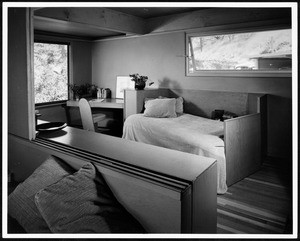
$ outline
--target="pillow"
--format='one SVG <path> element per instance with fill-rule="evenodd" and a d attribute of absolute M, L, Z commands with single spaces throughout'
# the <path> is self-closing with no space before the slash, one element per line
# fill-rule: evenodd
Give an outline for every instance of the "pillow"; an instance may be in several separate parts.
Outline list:
<path fill-rule="evenodd" d="M 183 114 L 183 97 L 179 97 L 177 98 L 176 99 L 176 111 L 177 115 L 179 115 Z M 167 97 L 159 96 L 160 99 L 167 99 Z"/>
<path fill-rule="evenodd" d="M 52 184 L 56 182 L 66 176 L 71 174 L 75 172 L 75 170 L 67 164 L 58 158 L 53 156 L 49 156 L 46 161 L 41 164 L 23 183 L 19 184 L 15 190 L 9 195 L 8 200 L 8 214 L 19 222 L 20 225 L 29 233 L 49 233 L 51 232 L 46 223 L 40 214 L 35 204 L 34 199 L 36 193 L 47 186 Z"/>
<path fill-rule="evenodd" d="M 146 97 L 145 99 L 144 97 L 144 102 L 142 111 L 139 113 L 144 113 L 145 109 L 145 104 L 147 101 L 157 99 L 155 98 L 150 98 Z"/>
<path fill-rule="evenodd" d="M 89 163 L 84 166 L 76 173 L 67 177 L 37 193 L 35 197 L 35 201 L 38 208 L 43 217 L 46 221 L 52 232 L 57 233 L 143 233 L 144 229 L 125 209 L 116 199 L 107 185 L 104 179 L 93 164 Z"/>
<path fill-rule="evenodd" d="M 177 115 L 179 115 L 183 114 L 183 97 L 179 97 L 177 98 L 176 99 L 176 111 Z"/>
<path fill-rule="evenodd" d="M 151 117 L 156 117 L 160 118 L 173 117 L 171 118 L 177 117 L 175 109 L 176 100 L 173 98 L 169 98 L 171 99 L 165 98 L 167 99 L 158 99 L 150 100 L 145 103 L 145 107 L 144 116 Z"/>

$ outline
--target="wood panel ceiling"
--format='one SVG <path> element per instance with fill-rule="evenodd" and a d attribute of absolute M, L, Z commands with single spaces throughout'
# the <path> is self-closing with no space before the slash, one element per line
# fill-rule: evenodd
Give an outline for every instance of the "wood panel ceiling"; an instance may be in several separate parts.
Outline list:
<path fill-rule="evenodd" d="M 261 26 L 261 20 L 265 24 L 290 26 L 291 22 L 291 10 L 288 8 L 221 8 L 161 7 L 152 7 L 148 8 L 142 7 L 116 7 L 112 8 L 94 7 L 48 7 L 43 8 L 39 8 L 34 11 L 34 25 L 35 33 L 40 33 L 52 35 L 75 37 L 93 41 L 94 40 L 109 38 L 114 37 L 163 33 L 181 31 L 193 31 L 205 28 L 226 26 L 234 24 L 245 24 L 249 27 L 257 26 Z"/>
<path fill-rule="evenodd" d="M 199 8 L 193 7 L 195 8 L 187 7 L 134 7 L 130 8 L 126 7 L 115 7 L 111 8 L 107 8 L 109 9 L 120 12 L 124 13 L 138 17 L 145 19 L 167 16 L 175 14 L 185 13 L 202 9 L 207 9 L 205 8 Z"/>
<path fill-rule="evenodd" d="M 147 34 L 147 20 L 155 18 L 170 16 L 170 15 L 186 13 L 198 10 L 203 8 L 171 7 L 152 7 L 148 8 L 142 7 L 135 7 L 131 8 L 125 7 L 112 7 L 110 8 L 39 8 L 34 11 L 34 28 L 37 34 L 39 33 L 62 36 L 68 36 L 93 40 L 119 36 Z"/>

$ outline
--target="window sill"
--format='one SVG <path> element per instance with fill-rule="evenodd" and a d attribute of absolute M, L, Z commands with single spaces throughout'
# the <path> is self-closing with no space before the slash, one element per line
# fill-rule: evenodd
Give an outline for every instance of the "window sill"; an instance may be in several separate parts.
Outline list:
<path fill-rule="evenodd" d="M 276 71 L 264 72 L 244 71 L 197 71 L 199 72 L 191 73 L 187 73 L 186 76 L 189 77 L 217 77 L 215 76 L 223 77 L 262 77 L 266 78 L 271 77 L 292 77 L 292 71 L 282 71 L 280 72 Z"/>

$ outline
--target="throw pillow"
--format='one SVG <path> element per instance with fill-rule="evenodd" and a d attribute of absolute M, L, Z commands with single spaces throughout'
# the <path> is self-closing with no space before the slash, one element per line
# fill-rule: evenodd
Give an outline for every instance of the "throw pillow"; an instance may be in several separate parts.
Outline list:
<path fill-rule="evenodd" d="M 141 112 L 139 113 L 144 113 L 145 109 L 145 104 L 147 101 L 157 99 L 155 98 L 150 98 L 146 97 L 144 100 L 143 108 Z"/>
<path fill-rule="evenodd" d="M 177 98 L 176 99 L 176 111 L 177 115 L 179 115 L 183 114 L 183 97 L 179 97 Z"/>
<path fill-rule="evenodd" d="M 40 212 L 46 221 L 52 232 L 57 233 L 143 233 L 144 231 L 140 224 L 134 219 L 116 199 L 106 183 L 104 179 L 93 164 L 89 163 L 84 166 L 76 173 L 67 177 L 37 193 L 35 199 L 36 204 Z"/>
<path fill-rule="evenodd" d="M 58 158 L 53 156 L 49 156 L 46 161 L 43 162 L 23 183 L 19 184 L 13 192 L 9 195 L 8 200 L 8 214 L 19 222 L 20 225 L 29 233 L 49 233 L 51 232 L 47 224 L 42 217 L 39 212 L 35 204 L 34 199 L 36 193 L 40 190 L 56 182 L 66 176 L 71 174 L 75 172 L 75 170 L 67 164 Z"/>
<path fill-rule="evenodd" d="M 183 114 L 183 101 L 184 103 L 183 97 L 179 97 L 177 98 L 176 99 L 176 107 L 175 105 L 176 110 L 176 114 L 179 115 Z M 160 99 L 167 99 L 168 97 L 159 96 Z"/>
<path fill-rule="evenodd" d="M 176 99 L 174 98 L 168 98 L 164 99 L 158 99 L 150 100 L 145 103 L 145 107 L 144 116 L 150 117 L 167 118 L 171 117 L 172 118 L 177 117 L 176 112 Z"/>

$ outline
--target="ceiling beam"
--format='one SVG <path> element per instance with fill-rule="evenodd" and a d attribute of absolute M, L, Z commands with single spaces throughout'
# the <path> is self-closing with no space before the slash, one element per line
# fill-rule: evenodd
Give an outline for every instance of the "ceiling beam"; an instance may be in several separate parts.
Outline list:
<path fill-rule="evenodd" d="M 265 20 L 271 20 L 276 21 L 279 19 L 291 19 L 291 10 L 288 8 L 282 8 L 278 9 L 274 8 L 270 8 L 266 9 L 262 8 L 212 8 L 210 9 L 199 10 L 187 13 L 177 14 L 167 16 L 159 17 L 148 19 L 147 24 L 147 33 L 163 33 L 175 31 L 185 31 L 223 25 L 227 25 L 240 23 L 240 24 Z M 287 25 L 292 23 L 288 22 Z"/>
<path fill-rule="evenodd" d="M 141 18 L 130 15 L 112 10 L 103 8 L 43 8 L 35 11 L 35 16 L 75 23 L 89 25 L 96 27 L 100 29 L 118 32 L 122 33 L 129 34 L 141 35 L 146 33 L 146 25 L 145 21 Z"/>

